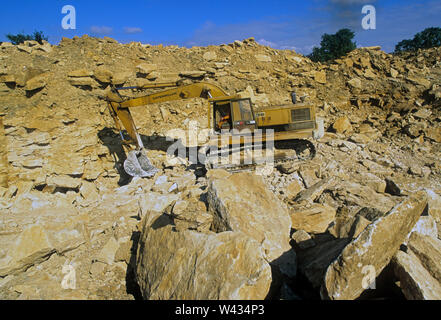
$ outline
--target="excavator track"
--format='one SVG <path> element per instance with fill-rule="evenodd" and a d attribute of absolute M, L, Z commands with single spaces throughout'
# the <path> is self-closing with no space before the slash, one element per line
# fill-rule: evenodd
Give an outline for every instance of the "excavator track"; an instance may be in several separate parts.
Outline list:
<path fill-rule="evenodd" d="M 274 167 L 278 166 L 278 165 L 291 163 L 293 165 L 297 163 L 301 163 L 312 160 L 316 154 L 316 149 L 314 145 L 311 141 L 304 139 L 295 139 L 291 140 L 276 141 L 274 144 Z M 208 161 L 204 162 L 207 169 L 223 169 L 229 172 L 233 173 L 247 171 L 252 171 L 259 167 L 265 166 L 265 157 L 258 159 L 249 164 L 242 163 L 238 165 L 229 163 L 225 164 L 219 163 L 212 163 L 213 159 L 217 157 L 219 153 L 210 154 L 208 152 L 206 156 Z M 280 155 L 275 151 L 287 150 L 290 154 Z M 264 147 L 262 152 L 265 152 Z"/>

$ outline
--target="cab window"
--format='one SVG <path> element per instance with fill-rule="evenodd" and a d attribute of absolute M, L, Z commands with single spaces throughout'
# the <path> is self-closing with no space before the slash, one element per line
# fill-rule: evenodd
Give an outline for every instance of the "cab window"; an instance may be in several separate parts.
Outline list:
<path fill-rule="evenodd" d="M 231 107 L 230 102 L 216 102 L 218 103 L 214 103 L 214 113 L 215 129 L 216 131 L 220 131 L 222 129 L 231 129 L 232 124 L 231 113 Z"/>
<path fill-rule="evenodd" d="M 239 104 L 239 108 L 241 116 L 241 120 L 244 121 L 249 121 L 253 120 L 253 116 L 251 106 L 250 100 L 246 99 L 247 100 L 239 100 L 238 102 Z"/>

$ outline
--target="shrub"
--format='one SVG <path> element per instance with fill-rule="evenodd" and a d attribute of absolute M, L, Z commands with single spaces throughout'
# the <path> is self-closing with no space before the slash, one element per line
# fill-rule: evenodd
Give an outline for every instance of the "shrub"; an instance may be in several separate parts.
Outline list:
<path fill-rule="evenodd" d="M 356 43 L 352 41 L 355 35 L 351 30 L 347 29 L 340 29 L 337 33 L 332 35 L 328 34 L 322 35 L 321 46 L 320 48 L 316 47 L 313 48 L 313 52 L 308 56 L 312 61 L 317 62 L 324 62 L 334 60 L 343 56 L 350 52 L 356 48 Z"/>

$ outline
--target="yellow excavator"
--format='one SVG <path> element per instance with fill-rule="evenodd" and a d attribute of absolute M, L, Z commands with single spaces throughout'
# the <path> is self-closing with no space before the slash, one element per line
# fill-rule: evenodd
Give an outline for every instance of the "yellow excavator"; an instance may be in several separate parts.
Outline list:
<path fill-rule="evenodd" d="M 237 165 L 216 161 L 225 149 L 241 151 L 248 146 L 255 147 L 254 142 L 258 142 L 265 147 L 269 145 L 284 150 L 275 159 L 276 163 L 298 159 L 298 149 L 308 150 L 308 157 L 313 158 L 315 154 L 315 147 L 307 138 L 319 139 L 323 134 L 323 122 L 316 118 L 315 108 L 311 105 L 297 104 L 293 95 L 293 104 L 269 108 L 255 112 L 250 98 L 244 98 L 239 95 L 228 95 L 224 90 L 213 84 L 205 82 L 199 82 L 185 85 L 179 82 L 149 84 L 141 87 L 133 87 L 113 88 L 107 96 L 108 108 L 122 139 L 123 145 L 128 153 L 127 158 L 124 163 L 124 169 L 130 176 L 151 177 L 159 170 L 153 166 L 147 156 L 145 147 L 137 130 L 131 114 L 130 109 L 157 103 L 201 97 L 208 100 L 208 128 L 210 128 L 210 140 L 202 149 L 206 156 L 205 165 L 210 168 L 217 168 L 221 167 L 233 171 L 239 167 L 247 166 L 251 163 Z M 136 98 L 129 98 L 121 96 L 120 91 L 127 90 L 162 89 L 172 87 L 172 88 L 153 93 Z M 123 132 L 124 128 L 130 138 L 125 139 Z M 255 161 L 252 165 L 260 161 Z"/>

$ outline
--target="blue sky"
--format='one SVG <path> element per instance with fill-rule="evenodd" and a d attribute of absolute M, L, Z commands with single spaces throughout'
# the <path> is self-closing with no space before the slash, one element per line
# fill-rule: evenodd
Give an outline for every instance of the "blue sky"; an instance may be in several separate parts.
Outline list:
<path fill-rule="evenodd" d="M 3 1 L 0 16 L 0 41 L 7 41 L 5 34 L 22 32 L 31 33 L 35 30 L 41 30 L 48 36 L 51 43 L 57 44 L 62 37 L 81 36 L 85 34 L 98 37 L 109 36 L 121 42 L 140 41 L 144 43 L 169 45 L 174 44 L 188 47 L 227 43 L 253 36 L 258 42 L 280 49 L 292 49 L 304 54 L 310 53 L 313 46 L 319 45 L 322 33 L 334 33 L 345 26 L 356 32 L 355 40 L 359 46 L 381 45 L 386 52 L 393 51 L 395 44 L 404 39 L 412 38 L 414 34 L 428 27 L 441 27 L 441 0 L 410 1 L 406 0 L 312 0 L 308 1 L 280 0 L 210 0 L 177 1 L 145 0 L 141 1 L 89 0 L 25 0 L 23 1 Z M 361 25 L 362 15 L 361 10 L 364 4 L 371 4 L 375 6 L 377 15 L 376 30 L 362 30 Z M 76 10 L 76 30 L 64 30 L 61 26 L 61 21 L 64 16 L 61 12 L 63 5 L 73 5 Z"/>

